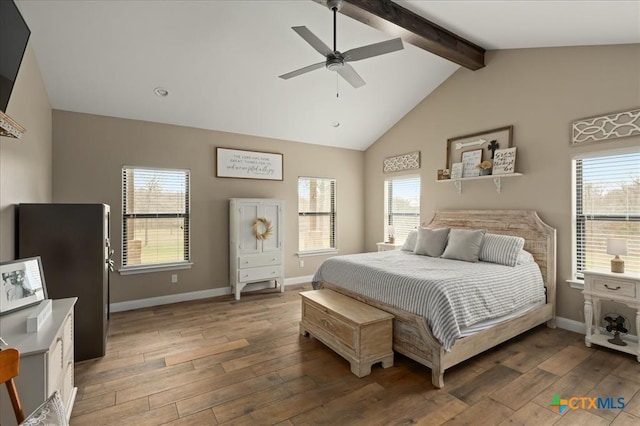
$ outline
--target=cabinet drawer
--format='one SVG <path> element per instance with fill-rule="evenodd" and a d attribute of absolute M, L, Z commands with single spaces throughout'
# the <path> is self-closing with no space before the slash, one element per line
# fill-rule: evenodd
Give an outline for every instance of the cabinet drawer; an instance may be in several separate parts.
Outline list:
<path fill-rule="evenodd" d="M 282 276 L 282 269 L 278 265 L 273 267 L 267 267 L 257 268 L 243 269 L 238 271 L 238 282 L 244 282 L 267 280 L 274 279 Z"/>
<path fill-rule="evenodd" d="M 239 259 L 238 265 L 239 269 L 266 266 L 280 265 L 282 262 L 282 257 L 281 253 L 275 253 L 271 254 L 266 254 L 247 256 L 240 256 Z"/>
<path fill-rule="evenodd" d="M 610 294 L 613 296 L 622 296 L 634 298 L 635 296 L 635 283 L 629 281 L 606 279 L 595 277 L 592 280 L 592 290 L 596 291 L 600 293 Z"/>
<path fill-rule="evenodd" d="M 325 331 L 331 336 L 344 344 L 351 349 L 355 351 L 356 339 L 356 332 L 355 327 L 331 315 L 331 312 L 325 308 L 316 306 L 310 303 L 305 303 L 304 305 L 303 320 Z"/>

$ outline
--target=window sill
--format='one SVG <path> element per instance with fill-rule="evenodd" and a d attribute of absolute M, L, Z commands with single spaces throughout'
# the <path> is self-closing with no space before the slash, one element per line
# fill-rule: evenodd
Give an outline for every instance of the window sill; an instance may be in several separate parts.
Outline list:
<path fill-rule="evenodd" d="M 570 286 L 570 287 L 575 289 L 584 290 L 584 280 L 582 280 L 577 278 L 573 278 L 571 279 L 567 279 L 566 281 Z"/>
<path fill-rule="evenodd" d="M 299 257 L 305 257 L 318 256 L 335 254 L 339 252 L 339 250 L 337 249 L 328 249 L 324 250 L 322 250 L 308 251 L 295 253 Z"/>
<path fill-rule="evenodd" d="M 158 272 L 175 270 L 190 269 L 193 264 L 192 262 L 182 262 L 178 263 L 172 263 L 152 265 L 131 266 L 122 268 L 117 271 L 122 275 L 132 275 L 137 274 Z"/>

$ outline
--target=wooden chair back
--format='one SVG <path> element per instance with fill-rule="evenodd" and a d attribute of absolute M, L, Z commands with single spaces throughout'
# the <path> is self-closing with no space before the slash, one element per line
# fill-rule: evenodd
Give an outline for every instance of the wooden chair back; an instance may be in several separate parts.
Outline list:
<path fill-rule="evenodd" d="M 9 348 L 0 351 L 0 383 L 5 383 L 9 394 L 18 424 L 24 420 L 24 414 L 22 406 L 18 396 L 17 390 L 13 379 L 19 375 L 20 354 L 18 350 L 13 348 Z"/>

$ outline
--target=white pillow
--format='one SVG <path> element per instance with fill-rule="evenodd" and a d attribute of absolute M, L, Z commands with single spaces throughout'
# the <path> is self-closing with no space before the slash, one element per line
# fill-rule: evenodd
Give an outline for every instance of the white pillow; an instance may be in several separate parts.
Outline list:
<path fill-rule="evenodd" d="M 425 255 L 433 257 L 441 257 L 447 243 L 447 239 L 449 232 L 449 228 L 429 229 L 431 228 L 419 228 L 417 235 L 417 239 L 414 251 L 415 254 L 421 255 Z"/>
<path fill-rule="evenodd" d="M 447 244 L 443 254 L 442 255 L 443 258 L 460 260 L 472 262 L 478 262 L 479 258 L 479 254 L 481 247 L 483 238 L 486 231 L 485 229 L 474 230 L 468 229 L 454 229 L 456 228 L 450 230 Z"/>
<path fill-rule="evenodd" d="M 418 232 L 417 230 L 413 230 L 411 231 L 410 231 L 402 247 L 401 248 L 402 251 L 414 251 L 416 244 Z"/>
<path fill-rule="evenodd" d="M 487 233 L 484 237 L 481 249 L 479 255 L 479 260 L 510 266 L 515 266 L 517 263 L 518 257 L 524 245 L 524 238 L 513 236 Z"/>
<path fill-rule="evenodd" d="M 524 250 L 521 250 L 518 256 L 518 258 L 516 264 L 519 265 L 533 263 L 535 263 L 535 260 L 532 254 Z"/>

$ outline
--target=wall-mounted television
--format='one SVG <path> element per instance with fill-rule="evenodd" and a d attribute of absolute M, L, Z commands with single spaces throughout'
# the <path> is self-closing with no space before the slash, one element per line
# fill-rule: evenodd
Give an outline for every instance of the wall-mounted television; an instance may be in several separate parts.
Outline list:
<path fill-rule="evenodd" d="M 13 0 L 0 0 L 0 111 L 6 112 L 9 100 L 31 32 Z"/>

